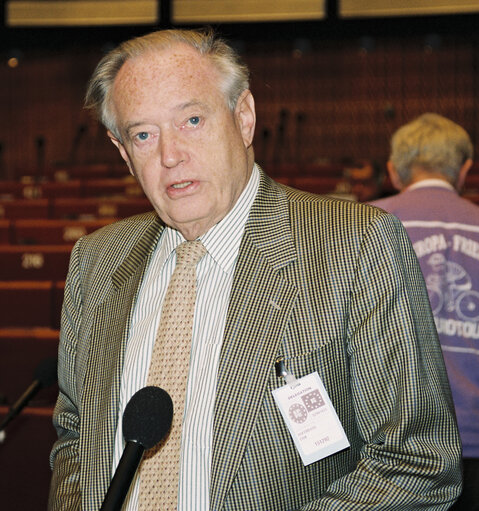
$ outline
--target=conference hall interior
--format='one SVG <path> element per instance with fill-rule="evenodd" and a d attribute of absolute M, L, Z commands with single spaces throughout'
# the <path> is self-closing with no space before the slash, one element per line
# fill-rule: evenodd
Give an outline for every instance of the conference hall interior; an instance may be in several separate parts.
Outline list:
<path fill-rule="evenodd" d="M 257 114 L 254 148 L 256 161 L 267 174 L 283 184 L 318 194 L 331 195 L 349 200 L 366 201 L 396 193 L 386 173 L 391 136 L 400 126 L 425 112 L 436 112 L 458 123 L 470 134 L 476 153 L 479 147 L 479 2 L 472 0 L 274 0 L 96 0 L 9 0 L 2 2 L 0 61 L 0 338 L 0 420 L 56 358 L 64 287 L 72 247 L 80 237 L 119 219 L 153 209 L 102 127 L 83 106 L 87 81 L 100 58 L 122 41 L 162 28 L 194 28 L 209 26 L 232 44 L 249 67 Z M 46 509 L 50 476 L 49 453 L 56 436 L 51 420 L 58 389 L 56 379 L 47 377 L 47 382 L 34 392 L 23 410 L 0 433 L 0 507 L 9 511 Z M 472 166 L 461 194 L 479 205 L 479 163 Z"/>

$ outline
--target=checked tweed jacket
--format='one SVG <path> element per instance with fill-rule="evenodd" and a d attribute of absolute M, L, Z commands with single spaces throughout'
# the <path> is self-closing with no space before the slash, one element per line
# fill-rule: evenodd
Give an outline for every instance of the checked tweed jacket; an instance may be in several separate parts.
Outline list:
<path fill-rule="evenodd" d="M 307 194 L 277 184 L 261 173 L 260 189 L 247 222 L 236 267 L 217 379 L 210 496 L 211 511 L 361 510 L 446 510 L 460 492 L 460 445 L 447 380 L 423 279 L 408 237 L 396 218 L 370 206 Z M 109 484 L 123 358 L 134 301 L 145 269 L 163 228 L 155 213 L 151 213 L 117 222 L 79 240 L 73 251 L 65 290 L 59 358 L 59 397 L 53 419 L 59 435 L 51 456 L 53 472 L 49 509 L 98 511 Z M 352 447 L 304 468 L 272 397 L 272 390 L 285 383 L 276 376 L 275 362 L 281 356 L 297 379 L 316 370 L 322 379 Z"/>

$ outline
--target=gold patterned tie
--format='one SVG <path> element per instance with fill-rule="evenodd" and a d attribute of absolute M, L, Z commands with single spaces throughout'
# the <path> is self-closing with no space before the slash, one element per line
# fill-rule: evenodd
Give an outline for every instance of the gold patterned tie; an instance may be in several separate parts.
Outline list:
<path fill-rule="evenodd" d="M 147 385 L 156 385 L 165 389 L 171 396 L 174 406 L 174 416 L 169 436 L 157 446 L 146 452 L 140 467 L 140 486 L 138 511 L 175 511 L 177 505 L 181 435 L 190 353 L 194 312 L 196 296 L 196 265 L 207 251 L 200 241 L 187 241 L 179 245 L 176 250 L 177 258 L 175 270 L 172 276 L 164 299 L 160 321 L 148 374 Z"/>

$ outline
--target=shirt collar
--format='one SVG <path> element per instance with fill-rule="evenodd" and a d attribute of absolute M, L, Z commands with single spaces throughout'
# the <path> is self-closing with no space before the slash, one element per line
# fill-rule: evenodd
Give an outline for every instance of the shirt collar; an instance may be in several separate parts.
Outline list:
<path fill-rule="evenodd" d="M 432 179 L 425 179 L 417 182 L 407 187 L 407 191 L 421 188 L 430 187 L 439 187 L 455 191 L 454 187 L 448 182 L 444 180 L 440 179 L 430 178 Z"/>
<path fill-rule="evenodd" d="M 243 233 L 249 214 L 252 205 L 256 196 L 259 187 L 260 175 L 258 167 L 254 164 L 250 178 L 245 188 L 233 207 L 223 219 L 211 228 L 203 235 L 199 238 L 203 243 L 206 248 L 208 253 L 223 270 L 227 273 L 233 269 L 238 253 Z M 159 255 L 163 263 L 168 259 L 179 244 L 186 240 L 177 230 L 166 227 L 161 236 L 159 248 L 161 252 Z"/>

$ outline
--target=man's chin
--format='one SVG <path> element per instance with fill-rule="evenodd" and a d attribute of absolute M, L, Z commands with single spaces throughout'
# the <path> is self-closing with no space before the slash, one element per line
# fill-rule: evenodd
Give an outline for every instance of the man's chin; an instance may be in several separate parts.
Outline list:
<path fill-rule="evenodd" d="M 172 228 L 178 231 L 188 240 L 192 240 L 196 239 L 202 235 L 214 225 L 214 223 L 211 223 L 208 219 L 204 218 L 199 218 L 196 216 L 188 217 L 187 215 L 182 217 L 173 219 L 172 218 L 170 222 L 166 221 L 165 223 Z"/>

